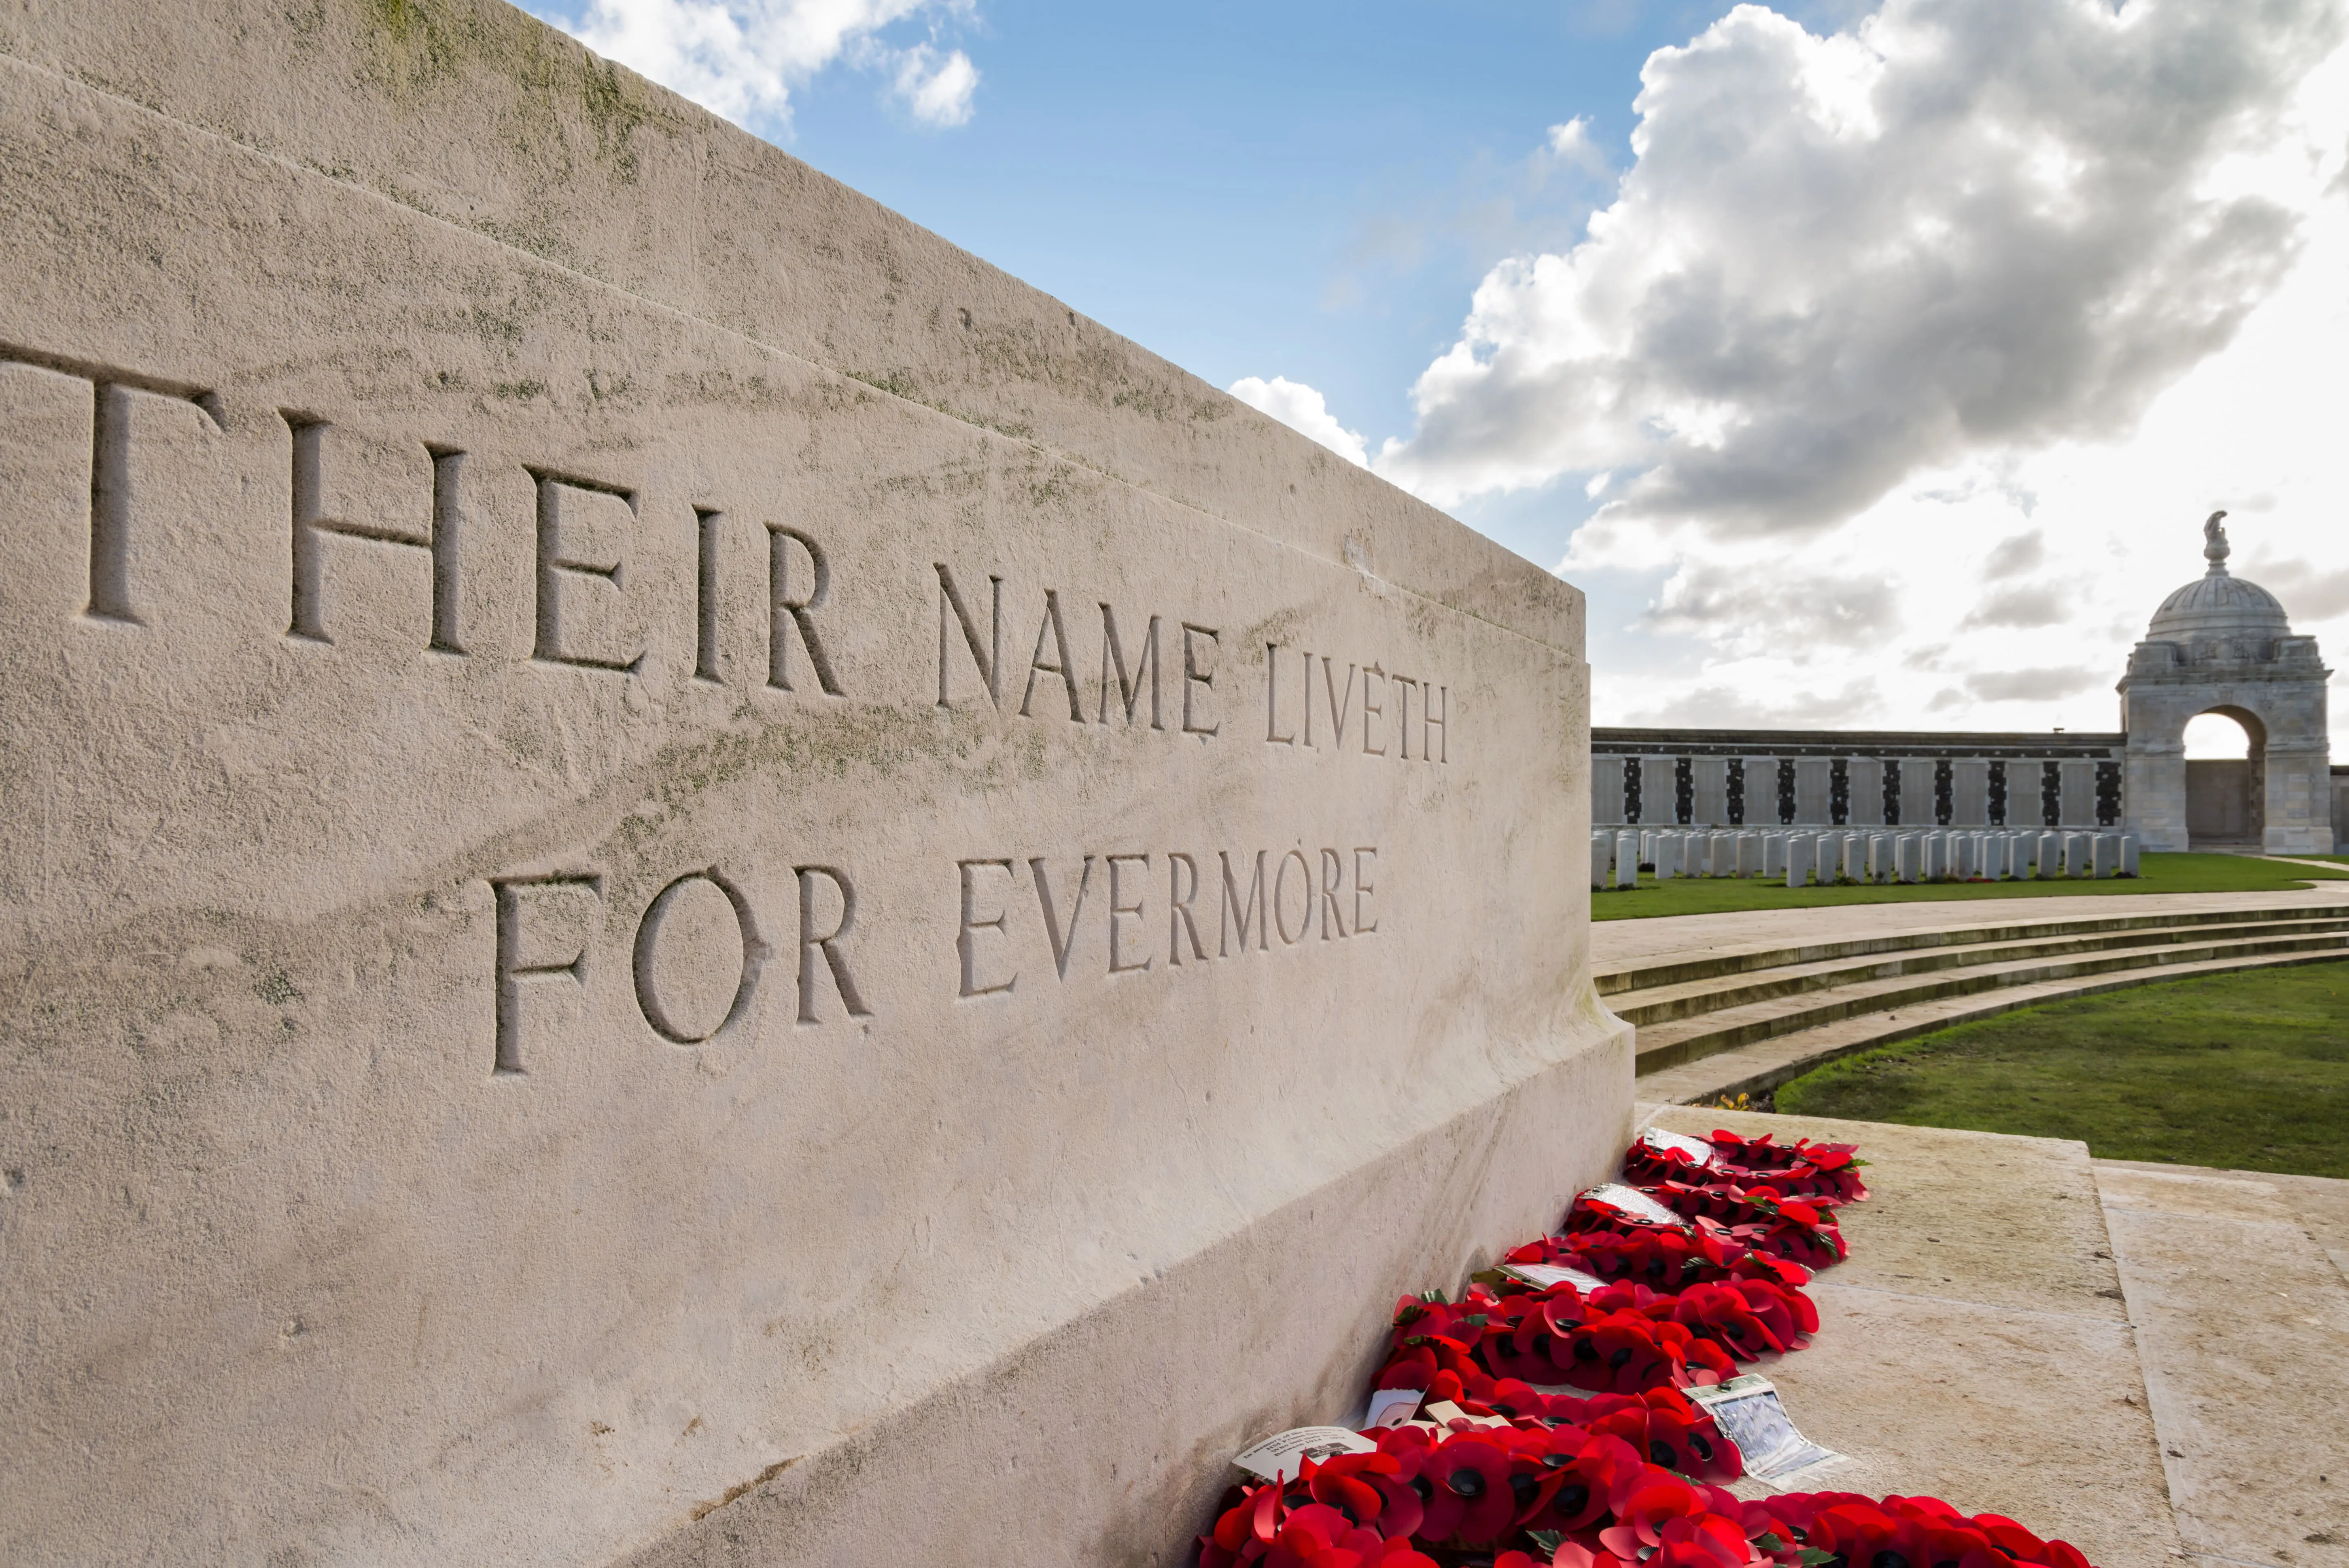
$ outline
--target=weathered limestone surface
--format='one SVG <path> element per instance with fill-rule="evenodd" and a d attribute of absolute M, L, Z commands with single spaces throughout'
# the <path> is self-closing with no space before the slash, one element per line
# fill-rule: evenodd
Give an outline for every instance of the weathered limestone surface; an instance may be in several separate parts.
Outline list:
<path fill-rule="evenodd" d="M 2294 1200 L 2321 1196 L 2336 1216 L 2349 1182 L 2098 1161 L 2095 1169 L 2128 1305 L 2144 1346 L 2147 1382 L 2181 1531 L 2191 1551 L 2220 1560 L 2302 1565 L 2349 1565 L 2349 1482 L 2335 1402 L 2327 1395 L 2349 1377 L 2349 1287 Z"/>
<path fill-rule="evenodd" d="M 1818 1476 L 1824 1490 L 1934 1494 L 1968 1511 L 1999 1511 L 2076 1545 L 2100 1568 L 2166 1568 L 2182 1556 L 2132 1327 L 2085 1146 L 2064 1140 L 1683 1108 L 1648 1108 L 1659 1126 L 1696 1134 L 1716 1127 L 1862 1143 L 1872 1199 L 1843 1214 L 1852 1255 L 1811 1284 L 1823 1321 L 1813 1348 L 1764 1365 L 1805 1435 L 1853 1460 Z"/>
<path fill-rule="evenodd" d="M 0 5 L 0 469 L 10 520 L 0 614 L 9 738 L 0 763 L 0 1557 L 11 1563 L 1173 1562 L 1224 1480 L 1223 1456 L 1269 1427 L 1350 1414 L 1393 1296 L 1478 1264 L 1606 1170 L 1629 1130 L 1630 1035 L 1591 999 L 1587 955 L 1586 685 L 1579 594 L 1328 453 L 788 158 L 487 0 L 14 4 Z"/>

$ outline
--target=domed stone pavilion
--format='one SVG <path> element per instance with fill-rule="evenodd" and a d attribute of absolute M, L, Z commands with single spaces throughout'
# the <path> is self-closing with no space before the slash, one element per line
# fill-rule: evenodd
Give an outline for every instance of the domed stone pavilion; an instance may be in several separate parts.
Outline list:
<path fill-rule="evenodd" d="M 2204 522 L 2206 573 L 2163 601 L 2120 682 L 2122 727 L 2114 731 L 1980 732 L 1593 727 L 1591 820 L 1596 827 L 1963 828 L 2132 830 L 2143 850 L 2331 854 L 2349 834 L 2349 769 L 2330 767 L 2325 670 L 2313 638 L 2293 634 L 2285 609 L 2268 590 L 2230 573 L 2223 511 Z M 2183 744 L 2187 721 L 2208 712 L 2232 717 L 2250 738 L 2246 758 L 2187 760 Z"/>
<path fill-rule="evenodd" d="M 2147 851 L 2235 844 L 2272 853 L 2329 853 L 2333 848 L 2326 698 L 2327 676 L 2313 637 L 2293 635 L 2284 608 L 2268 590 L 2229 573 L 2229 545 L 2220 511 L 2205 522 L 2207 573 L 2169 594 L 2155 614 L 2119 684 L 2126 743 L 2127 826 L 2140 832 Z M 2250 737 L 2249 756 L 2240 761 L 2187 761 L 2182 737 L 2189 719 L 2213 711 L 2236 720 Z"/>

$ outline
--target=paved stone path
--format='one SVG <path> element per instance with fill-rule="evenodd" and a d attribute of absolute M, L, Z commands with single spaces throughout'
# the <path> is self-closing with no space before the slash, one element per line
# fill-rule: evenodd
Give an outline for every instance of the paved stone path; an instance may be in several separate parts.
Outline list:
<path fill-rule="evenodd" d="M 1642 1119 L 1691 1134 L 1719 1127 L 1860 1142 L 1874 1197 L 1845 1213 L 1852 1257 L 1814 1283 L 1823 1325 L 1813 1349 L 1764 1366 L 1805 1434 L 1854 1460 L 1817 1481 L 1833 1490 L 1935 1494 L 1969 1511 L 1995 1511 L 2075 1543 L 2101 1568 L 2240 1564 L 2249 1568 L 2349 1568 L 2349 1452 L 2339 1411 L 2349 1377 L 2349 1285 L 2320 1238 L 2349 1241 L 2349 1182 L 2094 1161 L 2074 1141 L 1648 1105 Z"/>

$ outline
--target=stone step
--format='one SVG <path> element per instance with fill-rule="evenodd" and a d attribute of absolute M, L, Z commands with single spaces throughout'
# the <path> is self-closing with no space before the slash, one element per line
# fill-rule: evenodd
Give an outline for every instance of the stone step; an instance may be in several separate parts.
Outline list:
<path fill-rule="evenodd" d="M 1643 1099 L 1690 1106 L 1727 1095 L 1760 1095 L 1826 1062 L 1878 1046 L 1896 1043 L 1951 1026 L 2041 1004 L 2209 974 L 2336 961 L 2349 953 L 2346 946 L 2304 953 L 2238 954 L 2094 976 L 2069 976 L 1862 1013 L 1640 1075 L 1638 1090 Z"/>
<path fill-rule="evenodd" d="M 2349 914 L 2328 917 L 2133 926 L 2030 939 L 1919 947 L 1888 956 L 1838 957 L 1620 992 L 1609 1009 L 1635 1026 L 1665 1023 L 1792 995 L 1831 989 L 1862 981 L 2097 952 L 2210 943 L 2235 937 L 2349 932 Z"/>
<path fill-rule="evenodd" d="M 1780 996 L 1640 1029 L 1636 1061 L 1641 1077 L 1712 1055 L 1864 1015 L 1897 1012 L 1948 998 L 2134 970 L 2180 970 L 2217 959 L 2262 960 L 2313 953 L 2335 954 L 2349 951 L 2349 932 L 2337 931 L 2253 937 L 2054 959 L 1991 964 L 1926 976 L 1898 975 L 1845 985 L 1828 992 Z"/>
<path fill-rule="evenodd" d="M 2168 909 L 2103 915 L 1961 923 L 1961 916 L 1979 907 L 1951 905 L 1951 924 L 1795 944 L 1772 944 L 1619 967 L 1597 974 L 1593 983 L 1601 996 L 1831 959 L 1948 946 L 2053 938 L 2077 934 L 2349 916 L 2349 903 L 2316 903 L 2261 908 L 2218 906 L 2206 910 Z M 1773 919 L 1798 912 L 1772 912 Z M 1716 917 L 1681 917 L 1684 920 L 1706 921 Z"/>

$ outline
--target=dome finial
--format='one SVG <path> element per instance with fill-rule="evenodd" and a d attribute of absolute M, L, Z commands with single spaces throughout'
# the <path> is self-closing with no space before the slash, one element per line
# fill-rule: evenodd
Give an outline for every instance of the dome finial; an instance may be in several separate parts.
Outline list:
<path fill-rule="evenodd" d="M 2230 552 L 2222 520 L 2229 514 L 2223 509 L 2211 513 L 2203 525 L 2205 542 L 2203 553 L 2209 563 L 2207 576 L 2229 576 L 2225 562 Z"/>

